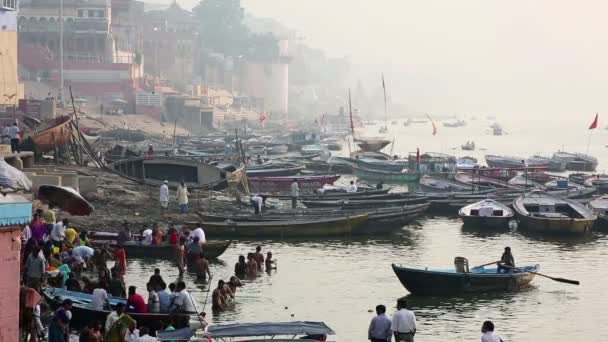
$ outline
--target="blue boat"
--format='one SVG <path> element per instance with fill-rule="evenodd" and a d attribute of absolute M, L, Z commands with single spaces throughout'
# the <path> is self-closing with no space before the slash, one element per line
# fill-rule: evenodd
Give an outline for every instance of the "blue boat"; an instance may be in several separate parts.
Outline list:
<path fill-rule="evenodd" d="M 94 321 L 105 322 L 106 318 L 112 312 L 109 310 L 97 310 L 93 308 L 92 301 L 92 295 L 84 293 L 69 291 L 59 288 L 46 288 L 42 290 L 42 294 L 46 301 L 53 309 L 57 309 L 66 298 L 72 300 L 73 305 L 71 310 L 73 314 L 71 324 L 78 326 L 86 326 L 89 322 Z M 136 320 L 139 325 L 147 325 L 152 331 L 160 330 L 159 321 L 168 321 L 171 315 L 176 328 L 188 327 L 190 319 L 190 314 L 186 313 L 173 314 L 165 313 L 136 313 L 128 312 L 129 316 Z M 118 303 L 126 304 L 127 300 L 123 298 L 109 298 L 110 307 L 114 308 Z"/>
<path fill-rule="evenodd" d="M 466 269 L 459 271 L 453 270 L 432 270 L 402 267 L 392 263 L 392 268 L 398 278 L 404 287 L 411 293 L 415 295 L 428 296 L 445 296 L 476 293 L 516 291 L 528 287 L 534 277 L 536 272 L 540 271 L 540 265 L 516 267 L 511 273 L 497 273 L 496 268 L 489 268 L 477 267 L 470 270 Z"/>

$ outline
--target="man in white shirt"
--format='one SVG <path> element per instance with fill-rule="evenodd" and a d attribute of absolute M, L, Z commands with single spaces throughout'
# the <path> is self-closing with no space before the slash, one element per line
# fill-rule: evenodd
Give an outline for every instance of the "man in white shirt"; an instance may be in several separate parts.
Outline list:
<path fill-rule="evenodd" d="M 413 342 L 416 331 L 416 321 L 415 316 L 413 312 L 407 309 L 407 303 L 404 298 L 400 298 L 397 302 L 397 307 L 398 311 L 393 315 L 391 327 L 395 338 L 395 342 Z"/>
<path fill-rule="evenodd" d="M 182 310 L 185 312 L 196 312 L 195 308 L 190 295 L 188 291 L 187 292 L 185 284 L 183 281 L 179 281 L 176 286 L 176 290 L 178 291 L 178 295 L 180 299 L 180 301 L 182 305 Z"/>
<path fill-rule="evenodd" d="M 194 239 L 196 237 L 200 238 L 199 239 L 199 244 L 207 243 L 206 242 L 206 237 L 204 232 L 202 228 L 200 223 L 197 223 L 197 225 L 195 229 L 192 233 L 192 239 Z"/>
<path fill-rule="evenodd" d="M 482 330 L 481 342 L 502 342 L 502 341 L 499 336 L 497 336 L 494 332 L 494 324 L 490 321 L 485 321 L 482 326 L 481 332 Z"/>
<path fill-rule="evenodd" d="M 82 258 L 84 261 L 88 261 L 94 254 L 94 249 L 90 247 L 86 246 L 78 246 L 74 248 L 73 247 L 72 254 L 73 256 Z"/>
<path fill-rule="evenodd" d="M 113 311 L 107 316 L 104 328 L 105 329 L 105 333 L 107 333 L 117 320 L 121 317 L 125 310 L 125 304 L 122 302 L 118 302 L 120 303 L 117 303 L 115 311 Z"/>
<path fill-rule="evenodd" d="M 262 209 L 263 202 L 263 198 L 258 194 L 255 194 L 255 195 L 251 197 L 251 201 L 254 208 L 254 213 L 257 214 L 261 213 Z"/>
<path fill-rule="evenodd" d="M 297 201 L 299 196 L 299 185 L 296 179 L 293 179 L 293 181 L 291 184 L 291 191 L 292 205 L 292 209 L 296 209 L 297 205 Z"/>
<path fill-rule="evenodd" d="M 65 239 L 65 231 L 67 227 L 64 224 L 65 218 L 64 221 L 59 222 L 54 224 L 50 236 L 51 240 L 55 243 L 56 246 L 60 246 L 61 242 Z"/>
<path fill-rule="evenodd" d="M 140 335 L 138 340 L 136 341 L 141 342 L 156 342 L 158 341 L 157 338 L 149 336 L 149 329 L 146 327 L 144 326 L 139 329 L 139 333 Z"/>
<path fill-rule="evenodd" d="M 160 195 L 159 197 L 161 208 L 165 209 L 168 207 L 169 197 L 169 193 L 168 182 L 166 179 L 162 185 L 161 184 L 160 191 Z"/>
<path fill-rule="evenodd" d="M 152 236 L 153 232 L 151 228 L 147 227 L 146 228 L 142 233 L 143 238 L 142 243 L 142 244 L 147 245 L 151 245 L 152 241 Z"/>
<path fill-rule="evenodd" d="M 353 193 L 357 192 L 358 189 L 356 183 L 355 185 L 354 181 L 350 181 L 350 185 L 347 189 L 347 193 Z"/>
<path fill-rule="evenodd" d="M 92 301 L 93 309 L 98 310 L 103 310 L 104 306 L 108 301 L 108 296 L 106 290 L 103 288 L 95 288 L 92 294 Z"/>

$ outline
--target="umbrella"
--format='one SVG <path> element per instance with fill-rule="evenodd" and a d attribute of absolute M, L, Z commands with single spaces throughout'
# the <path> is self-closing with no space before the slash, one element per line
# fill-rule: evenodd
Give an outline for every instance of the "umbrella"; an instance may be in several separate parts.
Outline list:
<path fill-rule="evenodd" d="M 94 209 L 92 205 L 80 195 L 77 191 L 72 188 L 68 187 L 49 185 L 41 185 L 38 190 L 38 198 L 43 202 L 61 209 L 75 216 L 83 216 L 90 215 Z"/>

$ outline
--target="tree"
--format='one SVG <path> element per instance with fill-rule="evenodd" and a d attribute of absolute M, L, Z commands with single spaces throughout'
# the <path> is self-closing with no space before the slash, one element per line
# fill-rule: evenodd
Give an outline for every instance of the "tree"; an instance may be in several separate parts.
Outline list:
<path fill-rule="evenodd" d="M 239 0 L 203 0 L 192 10 L 200 23 L 200 36 L 205 46 L 214 51 L 229 56 L 237 56 L 242 55 L 246 52 L 248 45 L 249 32 L 243 21 L 244 17 L 244 13 Z"/>

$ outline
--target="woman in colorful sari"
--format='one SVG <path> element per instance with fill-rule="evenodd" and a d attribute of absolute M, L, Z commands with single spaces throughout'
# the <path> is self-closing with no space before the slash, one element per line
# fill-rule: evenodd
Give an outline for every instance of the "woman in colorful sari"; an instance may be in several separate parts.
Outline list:
<path fill-rule="evenodd" d="M 123 342 L 127 330 L 131 324 L 135 324 L 136 322 L 135 320 L 125 313 L 123 313 L 112 325 L 107 332 L 105 336 L 105 342 Z"/>

